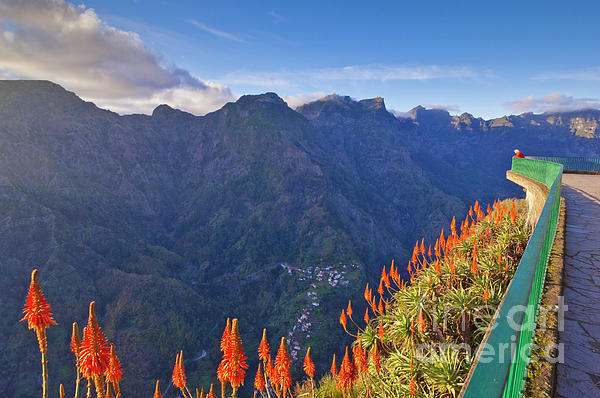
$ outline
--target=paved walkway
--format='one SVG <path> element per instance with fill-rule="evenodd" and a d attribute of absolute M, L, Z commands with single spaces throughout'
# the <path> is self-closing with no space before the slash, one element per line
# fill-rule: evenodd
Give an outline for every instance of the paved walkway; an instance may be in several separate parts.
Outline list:
<path fill-rule="evenodd" d="M 563 179 L 563 194 L 567 208 L 565 243 L 564 293 L 565 303 L 568 307 L 565 316 L 564 330 L 560 334 L 560 340 L 564 345 L 564 363 L 558 364 L 557 394 L 561 398 L 583 397 L 600 398 L 600 175 L 564 174 Z"/>

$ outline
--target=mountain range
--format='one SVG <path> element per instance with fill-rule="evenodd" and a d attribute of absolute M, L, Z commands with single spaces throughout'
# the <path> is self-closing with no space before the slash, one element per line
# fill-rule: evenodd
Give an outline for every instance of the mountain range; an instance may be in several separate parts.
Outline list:
<path fill-rule="evenodd" d="M 124 364 L 123 394 L 151 395 L 155 378 L 167 386 L 175 354 L 183 348 L 190 382 L 214 382 L 219 339 L 227 317 L 240 317 L 240 331 L 251 360 L 265 326 L 274 346 L 282 334 L 289 338 L 293 355 L 301 359 L 308 344 L 322 373 L 334 352 L 340 353 L 346 337 L 337 323 L 340 309 L 351 299 L 361 313 L 360 297 L 365 283 L 374 280 L 384 264 L 407 262 L 416 239 L 430 239 L 455 216 L 462 217 L 472 202 L 491 203 L 494 199 L 521 195 L 519 188 L 504 179 L 515 146 L 527 155 L 600 156 L 600 110 L 535 115 L 531 113 L 489 120 L 416 107 L 404 117 L 396 117 L 386 109 L 383 98 L 360 100 L 334 95 L 291 109 L 277 94 L 247 95 L 201 118 L 160 104 L 151 115 L 121 115 L 99 108 L 49 81 L 0 81 L 0 269 L 0 334 L 7 342 L 0 347 L 0 389 L 12 397 L 29 397 L 38 392 L 38 358 L 33 336 L 18 322 L 31 270 L 38 267 L 41 284 L 60 324 L 49 329 L 51 387 L 64 382 L 69 393 L 74 372 L 68 345 L 73 320 L 84 326 L 88 302 L 96 300 L 99 320 Z"/>

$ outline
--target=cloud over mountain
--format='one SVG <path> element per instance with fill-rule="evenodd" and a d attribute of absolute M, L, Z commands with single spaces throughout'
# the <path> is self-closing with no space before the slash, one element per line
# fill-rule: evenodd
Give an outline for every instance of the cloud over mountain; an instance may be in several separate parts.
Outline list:
<path fill-rule="evenodd" d="M 140 112 L 149 113 L 156 105 L 165 102 L 191 112 L 201 114 L 214 110 L 234 97 L 228 87 L 214 83 L 202 81 L 185 70 L 168 63 L 158 54 L 150 50 L 136 33 L 123 31 L 110 26 L 100 19 L 93 9 L 83 6 L 75 7 L 62 0 L 7 0 L 0 3 L 0 71 L 2 75 L 18 78 L 52 80 L 103 106 L 122 113 Z"/>
<path fill-rule="evenodd" d="M 571 96 L 567 96 L 560 92 L 553 92 L 542 98 L 536 98 L 532 95 L 522 99 L 506 103 L 506 106 L 513 111 L 518 112 L 532 112 L 536 113 L 551 112 L 561 112 L 585 109 L 596 109 L 600 108 L 600 102 L 594 98 L 575 98 Z"/>

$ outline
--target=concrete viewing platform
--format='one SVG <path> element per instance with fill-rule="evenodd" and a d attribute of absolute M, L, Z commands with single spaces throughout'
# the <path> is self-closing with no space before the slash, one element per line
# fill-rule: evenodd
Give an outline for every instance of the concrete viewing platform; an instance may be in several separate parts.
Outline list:
<path fill-rule="evenodd" d="M 582 397 L 600 397 L 600 175 L 564 174 L 562 178 L 562 192 L 566 205 L 566 218 L 564 272 L 564 301 L 568 307 L 565 313 L 564 330 L 560 332 L 560 343 L 564 343 L 564 363 L 558 363 L 557 386 L 557 396 L 561 398 Z"/>

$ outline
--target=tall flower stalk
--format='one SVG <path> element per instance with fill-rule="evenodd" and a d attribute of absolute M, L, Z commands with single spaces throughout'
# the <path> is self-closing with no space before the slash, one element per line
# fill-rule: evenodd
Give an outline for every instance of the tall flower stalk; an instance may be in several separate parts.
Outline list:
<path fill-rule="evenodd" d="M 228 337 L 227 348 L 223 360 L 223 372 L 225 381 L 230 383 L 233 390 L 232 398 L 237 397 L 237 391 L 244 383 L 245 371 L 248 367 L 246 362 L 247 358 L 244 352 L 241 338 L 239 332 L 237 319 L 233 319 L 231 323 L 231 330 Z"/>
<path fill-rule="evenodd" d="M 42 398 L 48 398 L 48 375 L 47 352 L 47 344 L 46 329 L 51 325 L 56 323 L 52 317 L 51 308 L 44 296 L 39 285 L 38 278 L 38 269 L 33 269 L 31 276 L 31 281 L 25 304 L 23 311 L 24 316 L 21 321 L 27 320 L 28 328 L 35 330 L 41 355 L 42 369 Z"/>
<path fill-rule="evenodd" d="M 74 398 L 78 398 L 79 392 L 79 387 L 81 376 L 79 361 L 81 342 L 78 325 L 75 321 L 73 324 L 71 343 L 71 349 L 75 357 L 76 363 L 76 376 L 75 391 Z"/>
<path fill-rule="evenodd" d="M 313 398 L 315 397 L 314 386 L 314 378 L 315 366 L 310 355 L 310 350 L 311 348 L 309 347 L 306 354 L 303 365 L 303 369 L 307 376 L 309 377 L 311 385 L 311 394 Z"/>
<path fill-rule="evenodd" d="M 90 394 L 90 386 L 93 381 L 98 398 L 104 398 L 105 394 L 104 383 L 104 374 L 108 367 L 110 359 L 110 352 L 107 339 L 105 337 L 97 321 L 95 310 L 95 302 L 90 302 L 88 324 L 84 330 L 84 334 L 80 350 L 79 364 L 82 373 L 88 380 L 88 397 Z"/>
<path fill-rule="evenodd" d="M 281 394 L 280 396 L 286 397 L 289 392 L 292 383 L 290 371 L 291 362 L 289 356 L 285 339 L 286 338 L 282 336 L 280 345 L 275 361 L 275 369 L 277 382 L 276 383 L 278 390 Z"/>

